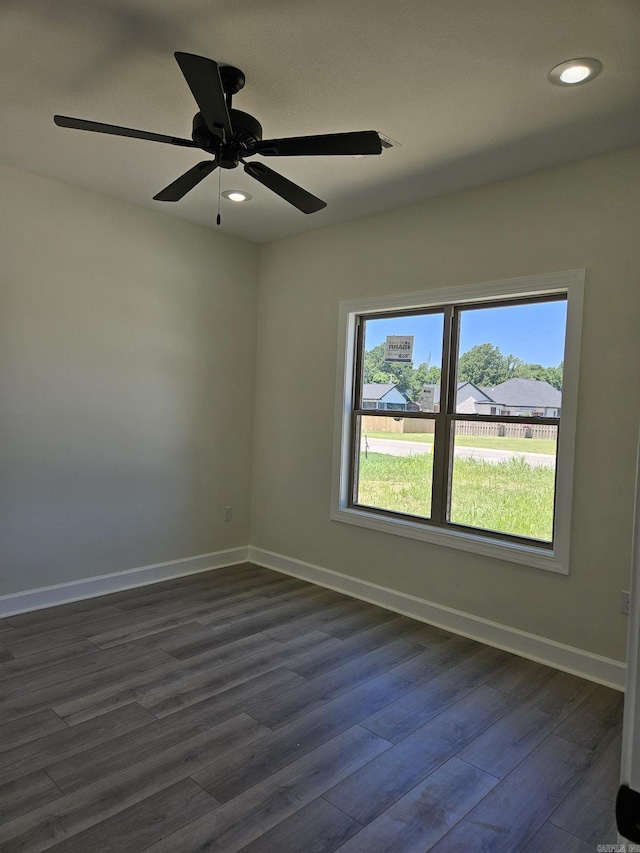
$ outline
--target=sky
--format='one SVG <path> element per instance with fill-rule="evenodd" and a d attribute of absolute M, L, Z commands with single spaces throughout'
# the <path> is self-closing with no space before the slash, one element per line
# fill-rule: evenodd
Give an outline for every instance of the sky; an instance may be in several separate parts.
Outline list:
<path fill-rule="evenodd" d="M 546 367 L 558 365 L 564 359 L 564 344 L 566 321 L 566 301 L 553 301 L 547 302 L 464 310 L 461 317 L 460 330 L 460 355 L 478 344 L 490 343 L 498 347 L 504 355 L 513 354 L 528 363 L 540 364 Z M 368 320 L 366 326 L 365 350 L 368 350 L 384 341 L 387 335 L 414 336 L 413 366 L 426 362 L 439 367 L 441 360 L 443 323 L 442 314 L 424 315 Z"/>

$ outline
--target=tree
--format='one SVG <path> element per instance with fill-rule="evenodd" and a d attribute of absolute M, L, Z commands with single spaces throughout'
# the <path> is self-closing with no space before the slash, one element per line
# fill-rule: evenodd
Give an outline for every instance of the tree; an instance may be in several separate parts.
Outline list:
<path fill-rule="evenodd" d="M 489 343 L 484 343 L 475 346 L 459 357 L 458 380 L 472 382 L 476 385 L 492 387 L 511 378 L 524 378 L 547 382 L 557 389 L 562 391 L 563 363 L 556 367 L 546 367 L 537 363 L 527 363 L 513 354 L 503 355 L 498 347 Z"/>
<path fill-rule="evenodd" d="M 513 375 L 518 378 L 524 378 L 542 381 L 547 381 L 547 368 L 546 368 L 539 364 L 533 363 L 522 363 L 516 370 Z"/>
<path fill-rule="evenodd" d="M 384 361 L 384 353 L 385 345 L 382 343 L 365 352 L 363 368 L 363 382 L 368 383 L 388 383 L 395 384 L 401 392 L 411 400 L 416 400 L 424 384 L 437 384 L 440 380 L 440 370 L 425 362 L 415 367 L 412 362 L 398 363 Z"/>
<path fill-rule="evenodd" d="M 510 354 L 505 357 L 505 363 L 507 378 L 515 377 L 519 375 L 518 371 L 524 366 L 524 362 L 518 357 L 512 354 Z"/>
<path fill-rule="evenodd" d="M 439 385 L 441 380 L 441 369 L 433 364 L 426 372 L 425 382 L 423 384 L 435 385 Z"/>
<path fill-rule="evenodd" d="M 539 364 L 531 363 L 521 363 L 517 368 L 514 374 L 515 377 L 532 379 L 547 382 L 557 389 L 562 391 L 563 365 L 562 361 L 558 367 L 545 367 Z"/>
<path fill-rule="evenodd" d="M 562 391 L 563 379 L 563 373 L 564 365 L 562 361 L 557 367 L 551 367 L 547 368 L 547 381 L 558 390 Z"/>
<path fill-rule="evenodd" d="M 509 365 L 508 359 L 515 360 L 513 356 L 505 357 L 497 346 L 489 343 L 484 343 L 475 346 L 459 357 L 458 377 L 460 381 L 468 381 L 478 386 L 496 386 L 508 378 Z"/>

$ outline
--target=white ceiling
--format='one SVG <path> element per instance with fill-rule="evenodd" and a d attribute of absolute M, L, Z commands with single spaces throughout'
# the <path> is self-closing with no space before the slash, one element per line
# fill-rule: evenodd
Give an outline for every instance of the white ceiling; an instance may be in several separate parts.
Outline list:
<path fill-rule="evenodd" d="M 157 143 L 57 128 L 51 119 L 55 113 L 189 138 L 196 105 L 172 54 L 177 50 L 200 54 L 242 68 L 247 78 L 246 88 L 234 98 L 234 107 L 253 114 L 262 124 L 265 138 L 374 129 L 402 144 L 380 156 L 258 159 L 327 201 L 327 209 L 305 216 L 239 170 L 221 171 L 222 187 L 249 190 L 254 200 L 240 205 L 223 199 L 221 232 L 263 242 L 640 143 L 640 2 L 632 0 L 250 0 L 0 0 L 0 85 L 3 119 L 0 152 L 3 163 L 215 228 L 218 184 L 217 171 L 177 204 L 154 202 L 151 197 L 198 161 L 198 152 Z M 593 82 L 575 87 L 551 86 L 546 75 L 555 64 L 576 57 L 596 57 L 605 68 Z"/>

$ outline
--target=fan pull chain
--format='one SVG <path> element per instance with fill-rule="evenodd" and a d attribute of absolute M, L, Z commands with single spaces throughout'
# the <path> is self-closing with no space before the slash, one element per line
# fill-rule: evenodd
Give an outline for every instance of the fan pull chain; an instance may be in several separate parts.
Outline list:
<path fill-rule="evenodd" d="M 217 214 L 216 223 L 219 226 L 221 223 L 220 207 L 221 189 L 221 171 L 219 167 L 218 171 L 218 175 L 219 179 L 218 184 L 218 210 Z"/>

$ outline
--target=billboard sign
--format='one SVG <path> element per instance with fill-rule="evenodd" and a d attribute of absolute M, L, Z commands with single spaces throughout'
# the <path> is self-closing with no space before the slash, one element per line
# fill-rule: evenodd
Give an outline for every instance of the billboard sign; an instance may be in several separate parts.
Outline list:
<path fill-rule="evenodd" d="M 387 336 L 385 341 L 384 362 L 411 362 L 413 357 L 413 348 L 414 336 Z"/>

